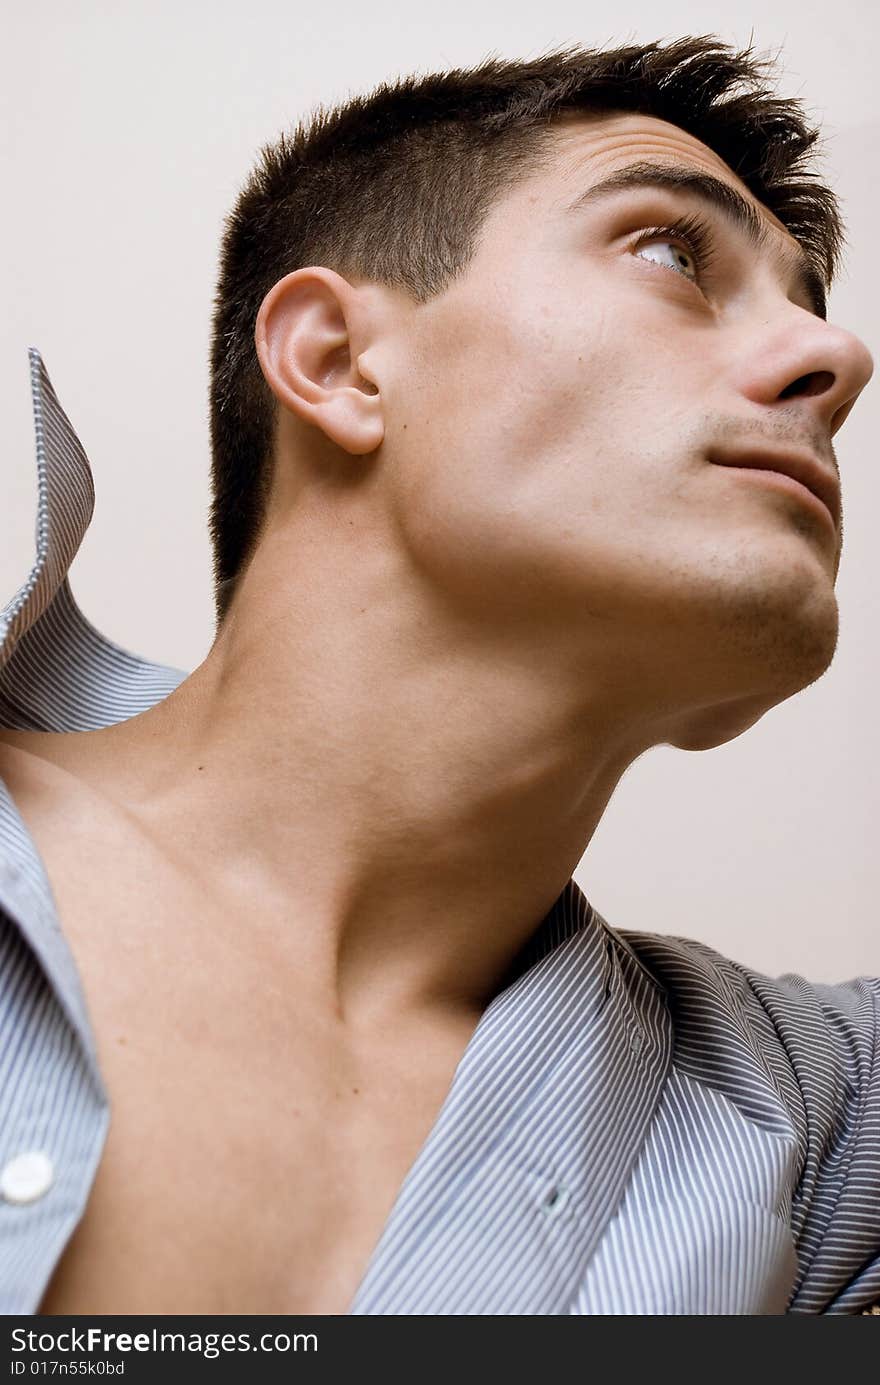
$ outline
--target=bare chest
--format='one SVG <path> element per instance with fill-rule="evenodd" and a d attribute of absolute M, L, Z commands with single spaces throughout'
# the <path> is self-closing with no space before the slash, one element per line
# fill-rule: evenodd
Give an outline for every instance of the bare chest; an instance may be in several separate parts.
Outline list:
<path fill-rule="evenodd" d="M 347 1313 L 407 1173 L 431 1131 L 469 1034 L 428 1041 L 418 1060 L 357 1055 L 333 1041 L 296 1000 L 306 993 L 302 978 L 287 974 L 277 956 L 261 957 L 249 942 L 248 920 L 213 931 L 210 919 L 196 917 L 198 896 L 166 872 L 117 822 L 94 818 L 71 831 L 74 802 L 59 818 L 1 769 L 46 867 L 62 926 L 80 973 L 112 1110 L 109 1133 L 85 1212 L 58 1262 L 38 1311 L 47 1314 Z"/>

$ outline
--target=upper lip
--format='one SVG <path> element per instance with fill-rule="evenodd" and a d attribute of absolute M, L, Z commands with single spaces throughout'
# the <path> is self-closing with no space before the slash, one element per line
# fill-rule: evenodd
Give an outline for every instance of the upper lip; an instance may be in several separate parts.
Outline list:
<path fill-rule="evenodd" d="M 738 452 L 716 452 L 709 459 L 715 463 L 730 466 L 777 471 L 789 476 L 802 484 L 821 500 L 829 510 L 837 528 L 839 528 L 841 513 L 841 493 L 839 481 L 835 473 L 810 454 L 787 451 L 777 451 L 767 445 Z"/>

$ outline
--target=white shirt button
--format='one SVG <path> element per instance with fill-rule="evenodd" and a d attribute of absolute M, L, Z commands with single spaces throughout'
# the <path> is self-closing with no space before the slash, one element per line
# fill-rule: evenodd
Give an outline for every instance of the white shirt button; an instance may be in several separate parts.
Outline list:
<path fill-rule="evenodd" d="M 637 1058 L 642 1051 L 645 1043 L 645 1035 L 641 1030 L 636 1029 L 631 1032 L 629 1041 L 631 1051 Z"/>
<path fill-rule="evenodd" d="M 54 1179 L 54 1169 L 52 1161 L 44 1151 L 28 1151 L 17 1156 L 6 1163 L 0 1171 L 0 1193 L 7 1202 L 18 1204 L 27 1204 L 40 1198 L 47 1192 Z"/>

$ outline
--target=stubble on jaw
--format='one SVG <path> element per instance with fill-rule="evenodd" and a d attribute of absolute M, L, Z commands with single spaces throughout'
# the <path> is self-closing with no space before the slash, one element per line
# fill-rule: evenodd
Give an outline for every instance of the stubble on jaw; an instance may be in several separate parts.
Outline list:
<path fill-rule="evenodd" d="M 707 612 L 711 610 L 712 638 L 720 663 L 729 669 L 732 691 L 750 692 L 780 701 L 808 687 L 826 672 L 835 655 L 839 634 L 839 609 L 831 575 L 818 575 L 815 563 L 793 562 L 788 573 L 781 576 L 778 564 L 763 568 L 753 548 L 733 556 L 734 569 L 703 576 L 702 584 Z M 795 518 L 791 520 L 813 544 L 817 541 L 808 521 Z"/>
<path fill-rule="evenodd" d="M 718 693 L 701 706 L 692 707 L 669 718 L 659 743 L 694 752 L 711 749 L 728 743 L 755 725 L 767 712 L 816 682 L 829 668 L 836 650 L 838 634 L 837 606 L 820 600 L 797 612 L 785 607 L 774 593 L 756 589 L 750 592 L 717 604 L 713 637 L 729 676 L 729 694 Z"/>

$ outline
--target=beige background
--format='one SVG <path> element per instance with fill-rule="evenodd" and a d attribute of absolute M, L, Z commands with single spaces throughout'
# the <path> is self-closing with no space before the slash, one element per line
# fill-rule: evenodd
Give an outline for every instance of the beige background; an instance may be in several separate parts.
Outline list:
<path fill-rule="evenodd" d="M 0 350 L 3 443 L 0 605 L 27 576 L 33 556 L 36 488 L 26 348 L 36 346 L 91 459 L 97 490 L 96 515 L 71 570 L 71 589 L 90 621 L 136 653 L 191 671 L 205 657 L 213 635 L 210 581 L 207 399 L 209 323 L 221 223 L 260 146 L 322 101 L 328 104 L 403 73 L 469 65 L 490 54 L 526 58 L 566 42 L 600 45 L 717 32 L 724 41 L 779 52 L 779 94 L 802 97 L 827 138 L 824 172 L 841 195 L 852 247 L 828 316 L 859 332 L 877 358 L 880 314 L 876 173 L 880 118 L 875 67 L 880 23 L 869 0 L 844 0 L 811 16 L 801 0 L 724 7 L 713 24 L 703 4 L 631 0 L 625 28 L 608 28 L 613 9 L 555 0 L 518 10 L 505 0 L 418 7 L 340 0 L 329 8 L 274 0 L 71 4 L 46 0 L 39 6 L 7 9 L 0 61 L 3 315 Z M 576 876 L 595 906 L 617 927 L 684 934 L 768 972 L 797 971 L 819 981 L 880 972 L 877 823 L 878 527 L 878 376 L 835 441 L 844 482 L 845 544 L 838 584 L 842 628 L 837 656 L 826 676 L 723 749 L 693 755 L 662 747 L 643 757 L 624 777 Z"/>

